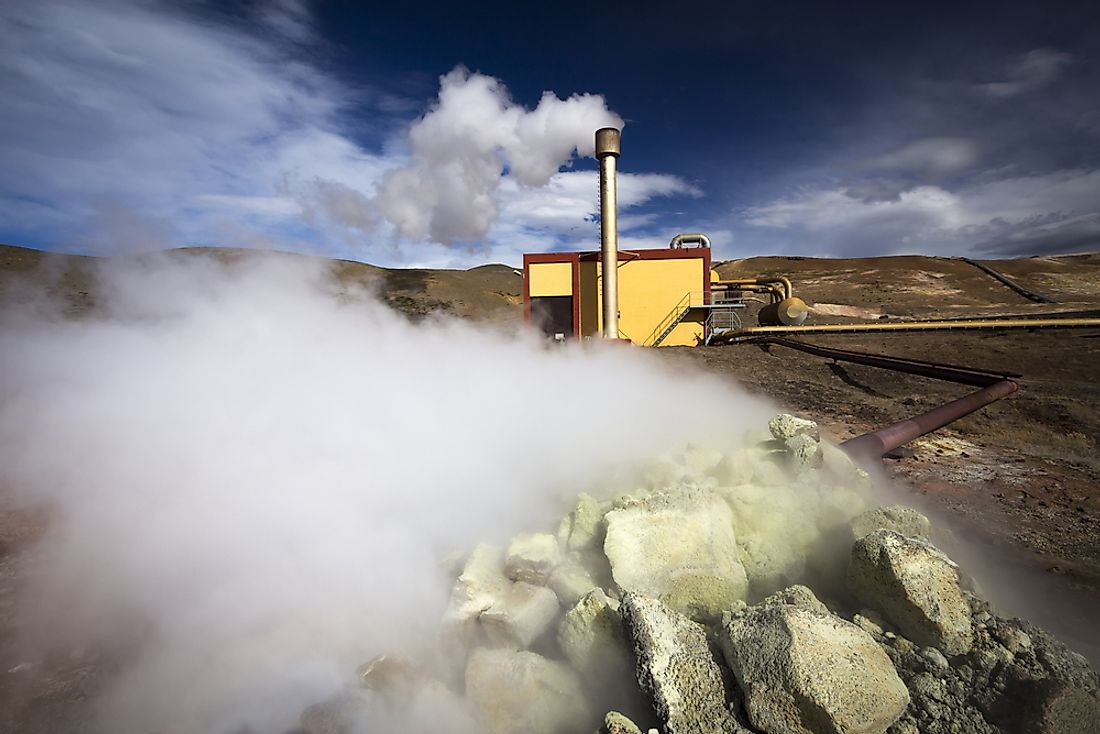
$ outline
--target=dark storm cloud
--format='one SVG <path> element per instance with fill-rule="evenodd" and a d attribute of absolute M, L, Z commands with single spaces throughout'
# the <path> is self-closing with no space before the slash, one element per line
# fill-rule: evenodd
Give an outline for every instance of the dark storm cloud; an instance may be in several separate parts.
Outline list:
<path fill-rule="evenodd" d="M 1002 80 L 980 84 L 979 89 L 993 98 L 1009 98 L 1042 87 L 1058 78 L 1065 67 L 1071 63 L 1073 58 L 1070 54 L 1046 48 L 1039 48 L 1026 53 L 1023 57 L 1009 65 Z"/>
<path fill-rule="evenodd" d="M 1100 71 L 1096 54 L 1046 47 L 1010 52 L 994 48 L 982 54 L 972 50 L 955 68 L 931 61 L 903 71 L 894 66 L 866 71 L 866 102 L 857 122 L 825 135 L 833 145 L 823 146 L 817 158 L 793 166 L 786 180 L 801 182 L 739 213 L 756 243 L 786 251 L 810 251 L 816 254 L 868 255 L 889 252 L 981 253 L 1008 256 L 1100 246 L 1095 226 L 1100 217 L 1100 101 L 1094 91 Z"/>
<path fill-rule="evenodd" d="M 1094 213 L 1068 218 L 1052 215 L 1016 225 L 1012 225 L 1002 221 L 992 223 L 990 229 L 997 230 L 990 239 L 979 243 L 974 248 L 976 252 L 1002 257 L 1007 257 L 1100 251 L 1100 215 Z"/>

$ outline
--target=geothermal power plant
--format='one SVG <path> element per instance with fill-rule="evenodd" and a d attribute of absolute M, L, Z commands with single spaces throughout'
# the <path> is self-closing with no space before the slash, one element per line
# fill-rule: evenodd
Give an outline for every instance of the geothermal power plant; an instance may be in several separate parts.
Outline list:
<path fill-rule="evenodd" d="M 28 660 L 6 641 L 1 733 L 91 732 L 102 700 L 142 722 L 134 731 L 257 733 L 248 717 L 279 711 L 279 734 L 354 734 L 383 731 L 532 734 L 1087 734 L 1100 733 L 1096 477 L 1095 408 L 1100 263 L 1094 255 L 1014 265 L 1020 273 L 1058 273 L 1049 289 L 982 261 L 926 258 L 834 262 L 780 257 L 716 263 L 707 233 L 685 232 L 658 249 L 618 241 L 616 200 L 621 131 L 606 127 L 595 132 L 601 215 L 600 250 L 526 254 L 521 271 L 489 265 L 467 271 L 387 270 L 344 261 L 327 267 L 324 295 L 298 293 L 292 256 L 174 252 L 162 281 L 148 261 L 134 259 L 127 292 L 118 278 L 99 286 L 90 258 L 43 264 L 28 250 L 0 248 L 12 304 L 40 291 L 61 303 L 33 331 L 18 323 L 4 343 L 45 352 L 46 399 L 22 373 L 0 402 L 7 432 L 38 431 L 52 449 L 21 442 L 19 481 L 69 483 L 93 524 L 60 501 L 2 514 L 5 601 L 14 598 L 57 556 L 70 561 L 56 582 L 65 593 L 103 575 L 135 573 L 175 645 L 163 666 L 188 658 L 208 622 L 250 613 L 204 657 L 163 693 L 157 665 L 120 677 L 130 688 L 107 687 L 134 652 L 125 636 L 116 657 L 81 647 L 54 659 Z M 311 680 L 276 655 L 289 639 L 307 649 L 338 626 L 352 662 Z M 179 551 L 181 543 L 209 553 L 168 568 L 220 579 L 234 552 L 251 560 L 212 600 L 155 564 Z M 280 695 L 175 720 L 161 711 L 192 713 L 200 700 L 236 700 L 272 672 L 282 673 Z M 189 504 L 180 475 L 225 461 L 230 477 Z M 104 474 L 87 473 L 111 448 L 102 414 L 128 425 L 124 456 Z M 197 306 L 159 303 L 197 261 Z M 783 401 L 774 411 L 719 389 L 724 378 Z M 126 481 L 135 482 L 143 501 L 97 525 Z M 400 618 L 429 620 L 415 638 L 378 623 L 375 605 Z M 113 615 L 110 597 L 129 588 L 118 583 L 94 592 L 94 622 Z M 192 363 L 174 339 L 181 333 L 194 345 L 215 334 L 207 361 Z M 67 401 L 93 417 L 81 428 L 48 397 L 64 388 Z M 260 332 L 220 330 L 238 291 L 256 297 L 228 314 Z M 649 433 L 692 439 L 639 456 Z M 343 609 L 344 592 L 370 586 L 370 604 Z M 466 524 L 485 532 L 460 548 L 446 547 Z M 144 381 L 147 355 L 176 382 Z M 222 648 L 245 650 L 246 665 L 220 667 Z M 127 630 L 157 641 L 158 626 L 121 619 Z M 223 404 L 238 406 L 242 424 L 215 421 Z M 120 349 L 141 369 L 127 370 L 102 355 Z M 247 273 L 271 266 L 271 280 L 249 285 Z M 295 554 L 322 559 L 292 576 Z M 296 336 L 291 348 L 266 350 L 284 331 Z M 14 603 L 3 602 L 3 630 L 14 627 Z M 293 610 L 272 623 L 270 598 Z M 52 603 L 45 620 L 81 611 Z M 120 555 L 98 554 L 119 538 L 125 543 Z M 101 371 L 116 392 L 95 393 Z M 231 454 L 255 450 L 238 467 Z M 249 499 L 233 514 L 235 491 Z"/>
<path fill-rule="evenodd" d="M 1100 316 L 1075 314 L 1028 318 L 964 317 L 955 319 L 835 324 L 807 324 L 808 305 L 795 294 L 791 279 L 782 274 L 724 280 L 711 266 L 710 239 L 703 233 L 675 235 L 667 249 L 620 250 L 617 241 L 616 169 L 621 152 L 621 133 L 616 128 L 603 128 L 595 132 L 595 154 L 600 164 L 601 251 L 597 252 L 568 252 L 524 255 L 524 319 L 557 341 L 599 338 L 650 347 L 722 344 L 768 344 L 799 350 L 828 359 L 862 364 L 982 388 L 971 394 L 913 418 L 845 442 L 845 450 L 863 458 L 876 458 L 1018 390 L 1017 373 L 815 346 L 796 340 L 797 336 L 837 334 L 884 333 L 903 335 L 911 332 L 1099 328 Z M 1024 287 L 983 263 L 966 261 L 1032 301 L 1050 303 L 1051 299 Z M 760 325 L 746 325 L 739 316 L 751 302 L 761 302 L 756 314 Z"/>
<path fill-rule="evenodd" d="M 661 250 L 620 247 L 616 230 L 616 169 L 621 150 L 619 130 L 606 128 L 595 133 L 601 180 L 601 251 L 527 254 L 523 266 L 524 322 L 556 343 L 607 342 L 645 347 L 719 346 L 735 353 L 752 345 L 962 385 L 975 391 L 833 446 L 815 422 L 784 413 L 748 430 L 741 445 L 692 446 L 637 468 L 632 484 L 596 495 L 581 492 L 561 520 L 498 545 L 478 544 L 455 565 L 449 604 L 439 623 L 440 654 L 430 665 L 384 653 L 360 667 L 358 686 L 303 713 L 302 729 L 312 734 L 354 730 L 354 722 L 378 706 L 414 707 L 424 691 L 473 709 L 476 725 L 494 734 L 600 732 L 607 734 L 978 734 L 1083 734 L 1100 731 L 1100 681 L 1087 659 L 1035 624 L 1006 616 L 985 598 L 981 585 L 951 556 L 966 544 L 911 506 L 878 503 L 865 465 L 1019 390 L 1017 372 L 833 347 L 799 337 L 839 334 L 885 334 L 894 344 L 920 332 L 952 332 L 960 341 L 991 330 L 1030 333 L 1100 327 L 1096 313 L 871 320 L 816 324 L 789 274 L 776 271 L 729 279 L 712 268 L 710 240 L 704 233 L 680 234 Z M 1050 301 L 984 264 L 968 262 L 999 283 L 1036 302 Z"/>

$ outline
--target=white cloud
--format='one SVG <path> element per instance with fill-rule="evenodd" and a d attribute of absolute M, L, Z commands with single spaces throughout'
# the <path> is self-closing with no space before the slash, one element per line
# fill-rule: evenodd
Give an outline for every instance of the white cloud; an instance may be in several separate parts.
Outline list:
<path fill-rule="evenodd" d="M 1056 249 L 1075 249 L 1090 242 L 1100 246 L 1097 205 L 1100 200 L 1100 170 L 1068 170 L 1040 175 L 1015 177 L 968 185 L 951 192 L 938 186 L 919 186 L 899 194 L 896 199 L 869 199 L 852 196 L 846 188 L 814 189 L 744 210 L 742 221 L 768 240 L 789 249 L 816 247 L 817 254 L 857 254 L 895 252 L 931 252 L 962 254 L 970 250 L 997 251 L 1000 246 L 1016 255 Z"/>
<path fill-rule="evenodd" d="M 356 147 L 335 131 L 341 90 L 331 79 L 287 56 L 274 40 L 260 40 L 156 3 L 54 1 L 6 3 L 0 11 L 0 31 L 6 40 L 0 51 L 0 90 L 11 103 L 0 122 L 0 196 L 10 202 L 28 199 L 46 202 L 61 213 L 57 221 L 44 223 L 44 238 L 88 247 L 105 234 L 88 231 L 104 209 L 130 209 L 179 233 L 172 240 L 118 243 L 147 249 L 205 239 L 202 234 L 224 211 L 204 208 L 210 197 L 269 197 L 277 194 L 269 162 L 293 156 L 304 139 L 310 141 L 308 158 L 325 159 L 335 137 L 349 150 Z M 345 170 L 355 161 L 345 155 L 339 162 Z"/>
<path fill-rule="evenodd" d="M 306 62 L 317 34 L 302 0 L 283 0 L 258 6 L 248 23 L 230 25 L 164 1 L 16 0 L 0 5 L 0 92 L 8 102 L 0 122 L 0 212 L 8 241 L 32 240 L 83 251 L 133 251 L 196 244 L 311 250 L 389 265 L 444 258 L 469 264 L 498 249 L 492 238 L 517 231 L 553 242 L 595 208 L 556 187 L 544 188 L 576 154 L 591 155 L 595 127 L 623 124 L 599 95 L 575 95 L 563 100 L 548 91 L 530 111 L 512 101 L 500 80 L 459 69 L 443 77 L 436 106 L 416 121 L 398 119 L 424 103 L 348 85 Z M 658 196 L 698 194 L 675 177 L 622 178 L 620 196 L 625 208 Z M 368 137 L 384 140 L 407 124 L 407 135 L 376 150 L 363 147 L 353 132 L 385 125 Z M 482 247 L 442 252 L 428 240 Z M 521 188 L 532 207 L 514 205 Z"/>
<path fill-rule="evenodd" d="M 958 220 L 960 209 L 958 198 L 937 186 L 921 186 L 900 194 L 896 201 L 868 201 L 852 197 L 845 190 L 835 189 L 809 191 L 746 210 L 744 221 L 753 226 L 784 228 L 798 227 L 814 231 L 857 226 L 870 220 L 902 214 L 926 214 L 930 219 L 944 223 Z"/>
<path fill-rule="evenodd" d="M 973 139 L 961 137 L 932 137 L 916 140 L 887 153 L 867 159 L 864 164 L 865 168 L 902 174 L 937 177 L 956 173 L 971 167 L 979 158 L 979 147 Z"/>
<path fill-rule="evenodd" d="M 499 214 L 477 252 L 479 262 L 497 262 L 519 265 L 523 253 L 559 250 L 593 250 L 599 247 L 600 228 L 596 217 L 598 210 L 598 174 L 594 171 L 562 171 L 553 175 L 545 186 L 537 188 L 524 187 L 510 176 L 503 177 L 498 190 Z M 666 247 L 672 234 L 653 235 L 654 215 L 638 209 L 658 198 L 679 196 L 694 197 L 703 196 L 698 188 L 673 175 L 618 173 L 618 191 L 620 244 L 624 247 Z M 401 264 L 411 267 L 468 267 L 471 254 L 459 248 L 434 247 L 407 251 Z"/>
<path fill-rule="evenodd" d="M 544 187 L 561 166 L 569 162 L 575 149 L 587 155 L 593 152 L 593 131 L 602 126 L 622 127 L 622 119 L 608 110 L 602 96 L 576 95 L 564 100 L 546 92 L 533 112 L 514 103 L 499 80 L 459 68 L 442 77 L 438 104 L 410 127 L 408 135 L 413 160 L 410 165 L 389 173 L 382 185 L 379 202 L 382 213 L 404 237 L 415 240 L 430 239 L 444 244 L 483 237 L 497 216 L 496 192 L 506 163 L 510 169 L 510 177 L 525 187 Z"/>
<path fill-rule="evenodd" d="M 1026 53 L 1021 57 L 1007 66 L 1004 78 L 998 81 L 977 85 L 981 91 L 994 98 L 1010 98 L 1037 89 L 1050 83 L 1060 77 L 1064 68 L 1072 63 L 1073 57 L 1067 53 L 1048 48 L 1037 48 Z"/>

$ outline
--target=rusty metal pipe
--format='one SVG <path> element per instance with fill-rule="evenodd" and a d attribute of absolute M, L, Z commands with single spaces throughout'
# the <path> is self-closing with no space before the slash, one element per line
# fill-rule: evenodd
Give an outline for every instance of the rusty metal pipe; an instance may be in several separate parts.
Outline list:
<path fill-rule="evenodd" d="M 843 442 L 839 446 L 854 459 L 878 459 L 886 453 L 912 440 L 944 426 L 1017 391 L 1018 385 L 1014 380 L 1002 380 L 928 412 Z"/>
<path fill-rule="evenodd" d="M 836 361 L 848 362 L 979 387 L 986 387 L 1002 380 L 1021 377 L 1018 373 L 989 370 L 943 363 L 828 347 L 777 337 L 763 337 L 744 342 L 756 345 L 775 345 L 797 350 Z"/>

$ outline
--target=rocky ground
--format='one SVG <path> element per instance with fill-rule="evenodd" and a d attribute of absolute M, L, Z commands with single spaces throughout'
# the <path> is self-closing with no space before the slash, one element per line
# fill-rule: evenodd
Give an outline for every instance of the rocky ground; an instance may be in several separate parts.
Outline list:
<path fill-rule="evenodd" d="M 1088 661 L 1033 624 L 998 615 L 969 578 L 935 543 L 954 541 L 919 512 L 904 506 L 874 506 L 871 478 L 835 447 L 821 440 L 816 423 L 781 414 L 740 448 L 697 447 L 643 469 L 626 494 L 604 484 L 605 497 L 584 495 L 553 532 L 519 534 L 504 549 L 481 545 L 464 561 L 441 626 L 442 655 L 427 666 L 381 658 L 363 667 L 358 688 L 306 711 L 302 719 L 302 734 L 335 734 L 370 729 L 380 713 L 423 707 L 425 695 L 449 702 L 449 730 L 518 734 L 596 731 L 623 734 L 658 731 L 667 734 L 947 734 L 1091 734 L 1100 723 L 1100 681 Z"/>
<path fill-rule="evenodd" d="M 890 731 L 984 731 L 975 716 L 1001 728 L 1004 700 L 1037 701 L 1025 731 L 1075 731 L 1048 723 L 1068 711 L 1090 711 L 1095 683 L 1060 644 L 1036 627 L 998 617 L 993 611 L 1020 613 L 1098 662 L 1100 647 L 1095 620 L 1100 618 L 1100 381 L 1100 333 L 1093 331 L 816 337 L 819 344 L 1022 372 L 1021 392 L 914 443 L 884 463 L 883 471 L 904 491 L 893 499 L 929 514 L 943 537 L 930 539 L 986 583 L 980 590 L 962 585 L 974 640 L 968 653 L 954 654 L 917 640 L 874 603 L 856 609 L 848 586 L 813 590 L 828 611 L 824 613 L 805 593 L 772 584 L 788 606 L 817 614 L 814 622 L 798 611 L 772 612 L 746 570 L 748 614 L 791 629 L 803 623 L 823 637 L 850 634 L 852 624 L 882 649 L 910 699 Z M 758 257 L 719 265 L 724 276 L 787 274 L 812 307 L 814 321 L 1093 311 L 1100 307 L 1100 254 L 990 263 L 1010 276 L 1058 301 L 1055 305 L 1031 303 L 964 262 L 934 258 L 885 258 L 845 261 Z M 922 412 L 968 392 L 965 387 L 829 361 L 777 347 L 727 346 L 659 350 L 664 359 L 696 363 L 769 397 L 785 409 L 819 422 L 823 436 L 842 439 Z M 95 695 L 104 663 L 81 656 L 48 661 L 30 675 L 14 650 L 13 623 L 19 581 L 47 519 L 42 512 L 0 509 L 0 732 L 88 731 L 87 704 Z M 344 262 L 336 267 L 337 284 L 352 289 L 366 283 L 397 309 L 415 319 L 439 311 L 515 328 L 521 319 L 522 280 L 511 267 L 491 266 L 465 271 L 391 271 Z M 726 699 L 745 686 L 731 652 L 733 618 L 700 617 L 694 607 L 670 603 L 667 590 L 655 595 L 663 607 L 646 607 L 653 589 L 635 599 L 611 582 L 596 578 L 603 597 L 591 590 L 576 602 L 603 621 L 627 619 L 632 643 L 645 636 L 646 620 L 663 618 L 676 628 L 683 612 L 703 626 L 713 659 Z M 26 284 L 46 287 L 69 316 L 80 317 L 95 309 L 96 291 L 84 259 L 50 257 L 17 248 L 0 248 L 0 298 L 18 298 Z M 527 654 L 505 659 L 493 651 L 479 656 L 485 677 L 518 675 L 537 684 L 545 666 Z M 553 615 L 545 592 L 531 591 L 549 628 L 562 629 L 562 578 L 546 585 L 522 581 L 554 596 Z M 523 650 L 555 663 L 549 667 L 575 682 L 585 666 L 554 650 Z M 623 706 L 640 724 L 675 731 L 654 712 Z M 491 614 L 476 622 L 504 636 L 519 634 Z M 610 717 L 609 731 L 632 731 L 628 721 Z M 375 682 L 393 668 L 383 660 L 372 668 Z M 742 717 L 735 705 L 735 724 L 770 731 Z M 606 503 L 587 511 L 606 525 Z M 1014 570 L 1009 578 L 983 572 L 1008 565 Z M 736 597 L 738 578 L 718 587 Z M 521 637 L 493 650 L 525 647 Z M 972 722 L 969 729 L 943 724 L 955 720 Z M 815 701 L 811 692 L 798 691 L 798 701 Z M 1018 591 L 1024 577 L 1027 599 L 1021 604 Z M 979 542 L 959 545 L 951 537 Z"/>
<path fill-rule="evenodd" d="M 1012 566 L 1028 570 L 1032 602 L 1024 610 L 1100 661 L 1100 646 L 1094 621 L 1100 615 L 1100 382 L 1100 330 L 806 336 L 802 341 L 839 348 L 1022 373 L 1020 392 L 912 443 L 883 462 L 884 473 L 918 506 L 984 549 L 987 556 L 1011 559 Z M 811 315 L 814 322 L 833 323 L 882 317 L 929 318 L 970 315 L 1090 312 L 1100 307 L 1100 255 L 989 262 L 1027 287 L 1055 297 L 1057 305 L 1032 303 L 965 262 L 930 258 L 884 258 L 849 261 L 798 260 L 758 258 L 718 266 L 727 278 L 750 272 L 790 273 L 797 291 L 816 308 L 833 304 L 856 310 L 862 317 Z M 840 440 L 922 413 L 970 392 L 972 388 L 858 365 L 838 363 L 785 348 L 738 345 L 661 350 L 670 359 L 700 364 L 778 402 L 783 407 L 820 422 L 830 437 Z"/>

